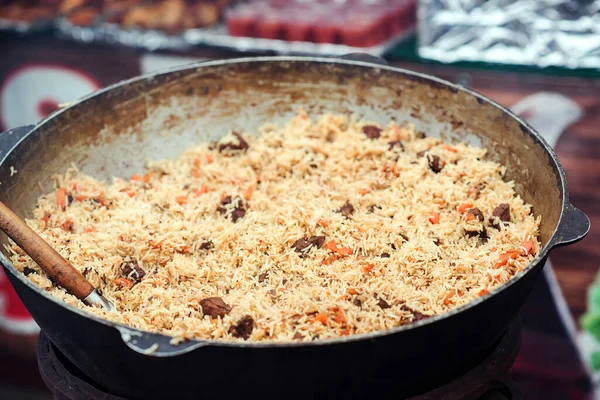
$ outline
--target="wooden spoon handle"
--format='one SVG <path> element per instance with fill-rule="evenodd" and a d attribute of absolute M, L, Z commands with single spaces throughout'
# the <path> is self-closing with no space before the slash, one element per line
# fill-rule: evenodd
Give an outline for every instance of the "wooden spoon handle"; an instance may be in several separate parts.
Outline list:
<path fill-rule="evenodd" d="M 95 289 L 81 273 L 77 270 L 23 221 L 4 204 L 0 200 L 0 228 L 18 245 L 48 274 L 52 281 L 66 289 L 70 293 L 82 300 L 86 298 Z"/>

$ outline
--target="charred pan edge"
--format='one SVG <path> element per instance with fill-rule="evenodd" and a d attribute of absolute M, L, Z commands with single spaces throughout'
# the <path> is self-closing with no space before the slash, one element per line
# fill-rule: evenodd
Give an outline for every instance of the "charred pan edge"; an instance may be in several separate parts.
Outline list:
<path fill-rule="evenodd" d="M 25 139 L 54 118 L 88 100 L 120 89 L 124 86 L 143 80 L 152 80 L 161 76 L 203 67 L 276 62 L 310 62 L 326 65 L 346 65 L 379 70 L 385 70 L 401 74 L 414 81 L 447 90 L 453 93 L 462 92 L 474 97 L 479 104 L 490 104 L 518 122 L 522 131 L 530 136 L 549 156 L 552 161 L 551 165 L 557 178 L 557 185 L 561 193 L 562 210 L 556 226 L 547 244 L 525 270 L 517 275 L 506 283 L 487 294 L 463 306 L 442 314 L 407 325 L 396 327 L 388 330 L 312 342 L 287 343 L 235 342 L 188 340 L 182 344 L 173 346 L 168 343 L 173 338 L 166 335 L 147 332 L 105 320 L 68 305 L 40 289 L 16 270 L 12 264 L 1 257 L 0 261 L 9 272 L 39 294 L 59 305 L 84 317 L 114 328 L 127 335 L 122 334 L 122 338 L 131 349 L 140 353 L 160 357 L 174 356 L 183 354 L 203 346 L 265 348 L 317 346 L 332 345 L 382 337 L 413 329 L 451 317 L 471 308 L 513 285 L 533 268 L 543 263 L 552 247 L 583 237 L 589 228 L 589 224 L 582 223 L 576 227 L 567 226 L 573 218 L 566 218 L 567 211 L 573 209 L 568 200 L 568 189 L 564 171 L 553 149 L 537 132 L 521 119 L 499 104 L 474 91 L 432 76 L 399 68 L 359 61 L 308 57 L 284 57 L 267 57 L 245 58 L 203 62 L 185 65 L 143 75 L 114 84 L 87 96 L 43 120 L 33 129 L 26 133 L 20 141 L 7 152 L 0 165 L 5 161 L 7 156 Z M 158 351 L 148 352 L 153 347 Z M 575 233 L 569 236 L 571 228 Z M 157 350 L 155 344 L 159 346 Z"/>

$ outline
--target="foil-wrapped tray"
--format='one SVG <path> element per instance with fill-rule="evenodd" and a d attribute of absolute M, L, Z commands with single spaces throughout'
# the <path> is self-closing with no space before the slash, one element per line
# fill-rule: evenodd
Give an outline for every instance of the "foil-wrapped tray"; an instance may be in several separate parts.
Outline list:
<path fill-rule="evenodd" d="M 541 67 L 556 66 L 571 68 L 600 68 L 600 0 L 420 0 L 418 18 L 419 53 L 421 57 L 447 63 L 466 61 L 526 65 Z"/>

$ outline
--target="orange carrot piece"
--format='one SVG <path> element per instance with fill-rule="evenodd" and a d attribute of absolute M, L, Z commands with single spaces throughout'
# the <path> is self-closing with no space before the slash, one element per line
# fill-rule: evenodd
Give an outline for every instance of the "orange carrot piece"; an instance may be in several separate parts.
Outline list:
<path fill-rule="evenodd" d="M 349 256 L 353 254 L 353 250 L 350 248 L 338 248 L 336 252 L 342 256 Z"/>
<path fill-rule="evenodd" d="M 64 211 L 66 207 L 66 204 L 67 192 L 65 188 L 59 188 L 57 191 L 56 198 L 57 204 L 59 208 Z"/>
<path fill-rule="evenodd" d="M 438 212 L 431 212 L 429 215 L 429 221 L 433 224 L 439 224 L 440 220 L 440 213 Z"/>
<path fill-rule="evenodd" d="M 48 225 L 49 220 L 51 216 L 51 214 L 47 212 L 45 212 L 43 217 L 40 218 L 41 221 L 44 222 L 44 229 L 46 229 Z"/>
<path fill-rule="evenodd" d="M 176 202 L 181 205 L 184 205 L 188 203 L 188 197 L 183 195 L 179 196 L 176 196 L 175 199 Z"/>
<path fill-rule="evenodd" d="M 195 168 L 199 168 L 201 164 L 201 160 L 198 158 L 197 157 L 194 161 L 194 166 Z"/>
<path fill-rule="evenodd" d="M 142 181 L 146 183 L 148 183 L 149 182 L 151 178 L 151 174 L 146 174 L 142 177 Z"/>
<path fill-rule="evenodd" d="M 122 277 L 115 279 L 114 282 L 116 285 L 127 288 L 129 290 L 134 287 L 134 283 L 128 279 L 123 277 Z"/>
<path fill-rule="evenodd" d="M 318 224 L 323 227 L 326 227 L 330 225 L 331 224 L 331 220 L 321 218 L 320 220 L 319 218 Z"/>
<path fill-rule="evenodd" d="M 324 261 L 323 259 L 322 265 L 329 265 L 338 259 L 338 257 L 336 256 L 328 256 Z"/>
<path fill-rule="evenodd" d="M 520 253 L 521 255 L 526 256 L 530 254 L 533 254 L 533 250 L 534 244 L 533 239 L 529 234 L 521 244 L 520 249 Z"/>
<path fill-rule="evenodd" d="M 453 299 L 456 295 L 456 297 L 459 297 L 463 295 L 463 292 L 461 291 L 452 291 L 454 292 L 449 292 L 446 296 L 444 300 L 444 304 L 447 305 L 448 305 L 455 302 L 454 301 Z"/>
<path fill-rule="evenodd" d="M 332 240 L 326 244 L 325 248 L 342 256 L 348 256 L 353 254 L 353 250 L 350 248 L 341 248 L 337 246 L 334 240 Z"/>
<path fill-rule="evenodd" d="M 201 188 L 197 189 L 194 190 L 194 195 L 195 197 L 199 197 L 199 196 L 208 192 L 209 190 L 207 185 L 205 184 L 203 184 Z"/>
<path fill-rule="evenodd" d="M 328 320 L 328 318 L 326 314 L 321 312 L 321 313 L 316 314 L 314 318 L 316 321 L 320 322 L 324 325 L 326 325 Z"/>
<path fill-rule="evenodd" d="M 79 183 L 75 182 L 72 184 L 72 189 L 73 191 L 77 190 L 78 184 Z"/>
<path fill-rule="evenodd" d="M 214 157 L 212 153 L 208 153 L 206 156 L 206 159 L 208 164 L 212 164 L 214 161 Z"/>
<path fill-rule="evenodd" d="M 373 269 L 375 266 L 375 265 L 371 263 L 362 267 L 363 272 L 368 273 L 370 273 Z"/>
<path fill-rule="evenodd" d="M 325 248 L 334 252 L 336 252 L 337 248 L 337 246 L 334 240 L 331 240 L 325 244 Z"/>
<path fill-rule="evenodd" d="M 127 192 L 127 195 L 131 198 L 135 197 L 136 196 L 136 192 L 132 191 L 128 191 L 130 192 Z"/>
<path fill-rule="evenodd" d="M 87 233 L 92 233 L 97 231 L 95 227 L 93 225 L 88 227 L 82 232 Z"/>
<path fill-rule="evenodd" d="M 459 151 L 454 147 L 450 145 L 445 145 L 443 146 L 442 147 L 442 148 L 448 151 L 456 153 Z"/>
<path fill-rule="evenodd" d="M 449 292 L 446 296 L 444 300 L 444 305 L 448 305 L 453 303 L 452 299 L 455 295 L 457 293 L 453 292 Z"/>
<path fill-rule="evenodd" d="M 135 181 L 140 181 L 142 179 L 139 175 L 135 174 L 131 176 L 130 180 Z"/>
<path fill-rule="evenodd" d="M 334 311 L 333 318 L 333 320 L 337 323 L 344 325 L 348 324 L 347 323 L 347 318 L 344 312 L 341 308 L 336 307 Z"/>
<path fill-rule="evenodd" d="M 193 168 L 192 170 L 192 174 L 194 178 L 200 178 L 201 176 L 198 169 L 197 168 Z"/>
<path fill-rule="evenodd" d="M 248 201 L 250 201 L 252 197 L 254 190 L 255 189 L 251 186 L 249 186 L 244 192 L 244 198 Z"/>
<path fill-rule="evenodd" d="M 359 189 L 359 194 L 364 195 L 365 195 L 371 191 L 371 189 L 369 188 L 363 188 Z"/>
<path fill-rule="evenodd" d="M 503 253 L 499 258 L 494 268 L 497 269 L 507 264 L 510 259 L 515 259 L 518 257 L 518 253 L 515 251 L 508 251 L 510 252 Z"/>
<path fill-rule="evenodd" d="M 398 177 L 399 175 L 399 173 L 397 165 L 397 161 L 395 161 L 391 164 L 390 171 L 394 176 Z"/>
<path fill-rule="evenodd" d="M 165 240 L 166 239 L 161 239 L 163 240 L 157 241 L 151 240 L 149 243 L 151 247 L 155 249 L 160 248 Z"/>
<path fill-rule="evenodd" d="M 353 288 L 348 288 L 347 291 L 348 294 L 352 295 L 356 295 L 360 293 L 357 289 Z"/>
<path fill-rule="evenodd" d="M 469 210 L 469 209 L 473 208 L 473 203 L 471 202 L 466 202 L 459 205 L 458 210 L 458 212 L 462 214 Z"/>
<path fill-rule="evenodd" d="M 489 291 L 485 289 L 484 289 L 480 291 L 479 290 L 478 294 L 480 297 L 485 295 L 489 293 Z"/>
<path fill-rule="evenodd" d="M 75 200 L 78 201 L 84 201 L 87 197 L 83 195 L 79 194 L 75 196 Z"/>

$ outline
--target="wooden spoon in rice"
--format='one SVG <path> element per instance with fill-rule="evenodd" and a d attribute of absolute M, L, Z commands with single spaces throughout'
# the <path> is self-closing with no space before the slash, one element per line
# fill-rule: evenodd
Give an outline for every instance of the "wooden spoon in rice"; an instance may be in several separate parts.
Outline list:
<path fill-rule="evenodd" d="M 15 214 L 0 200 L 0 228 L 28 255 L 47 273 L 51 280 L 88 305 L 100 307 L 110 310 L 114 308 L 113 304 L 101 295 L 99 291 L 77 270 L 43 239 Z"/>

